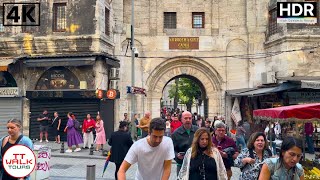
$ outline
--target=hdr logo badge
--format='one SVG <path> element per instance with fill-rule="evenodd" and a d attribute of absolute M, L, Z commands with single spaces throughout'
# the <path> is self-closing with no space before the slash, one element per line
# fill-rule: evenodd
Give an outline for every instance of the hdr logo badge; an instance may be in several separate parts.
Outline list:
<path fill-rule="evenodd" d="M 40 26 L 40 3 L 3 3 L 3 22 L 2 22 L 4 26 Z"/>
<path fill-rule="evenodd" d="M 317 19 L 318 14 L 317 7 L 317 2 L 277 2 L 277 23 L 292 23 L 309 24 L 313 24 L 317 23 Z"/>
<path fill-rule="evenodd" d="M 4 154 L 2 163 L 5 171 L 10 175 L 16 178 L 22 178 L 28 176 L 33 171 L 36 166 L 36 159 L 35 155 L 32 150 L 28 147 L 23 145 L 15 145 L 11 147 Z"/>

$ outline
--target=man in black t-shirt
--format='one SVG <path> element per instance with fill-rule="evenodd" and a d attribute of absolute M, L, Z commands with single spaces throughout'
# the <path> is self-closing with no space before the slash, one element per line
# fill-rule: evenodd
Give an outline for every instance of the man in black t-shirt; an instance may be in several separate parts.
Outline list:
<path fill-rule="evenodd" d="M 49 120 L 51 119 L 49 119 L 47 110 L 44 110 L 42 114 L 41 113 L 37 119 L 38 122 L 39 120 L 40 124 L 40 142 L 42 142 L 43 134 L 44 132 L 45 134 L 46 142 L 50 142 L 48 140 L 48 134 Z"/>

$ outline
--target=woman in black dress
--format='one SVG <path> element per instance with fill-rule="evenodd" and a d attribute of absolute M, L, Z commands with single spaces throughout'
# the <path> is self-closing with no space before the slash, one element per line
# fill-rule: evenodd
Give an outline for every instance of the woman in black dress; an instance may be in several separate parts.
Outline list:
<path fill-rule="evenodd" d="M 183 162 L 182 167 L 179 173 L 178 180 L 226 180 L 227 178 L 226 170 L 221 156 L 218 149 L 212 144 L 210 133 L 206 128 L 201 128 L 196 131 L 191 147 L 185 154 Z"/>
<path fill-rule="evenodd" d="M 55 137 L 55 143 L 61 144 L 60 143 L 60 131 L 61 119 L 58 114 L 58 112 L 54 112 L 54 118 L 52 120 L 52 127 L 54 131 Z"/>

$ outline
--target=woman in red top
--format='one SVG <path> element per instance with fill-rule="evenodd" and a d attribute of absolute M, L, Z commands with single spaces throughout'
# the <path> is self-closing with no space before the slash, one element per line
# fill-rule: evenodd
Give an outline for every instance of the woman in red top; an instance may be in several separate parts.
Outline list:
<path fill-rule="evenodd" d="M 95 127 L 96 122 L 95 121 L 91 116 L 92 115 L 88 114 L 87 115 L 86 119 L 84 119 L 82 127 L 83 138 L 84 142 L 83 144 L 83 148 L 89 148 L 93 142 L 93 132 L 92 132 Z"/>
<path fill-rule="evenodd" d="M 182 125 L 181 121 L 179 121 L 177 116 L 175 115 L 172 116 L 171 129 L 171 134 Z"/>

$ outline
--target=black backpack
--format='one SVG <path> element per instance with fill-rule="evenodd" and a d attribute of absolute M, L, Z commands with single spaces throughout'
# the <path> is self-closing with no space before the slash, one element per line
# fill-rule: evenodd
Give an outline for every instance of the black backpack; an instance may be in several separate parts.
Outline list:
<path fill-rule="evenodd" d="M 77 131 L 81 130 L 80 122 L 78 120 L 74 119 L 74 126 Z"/>

